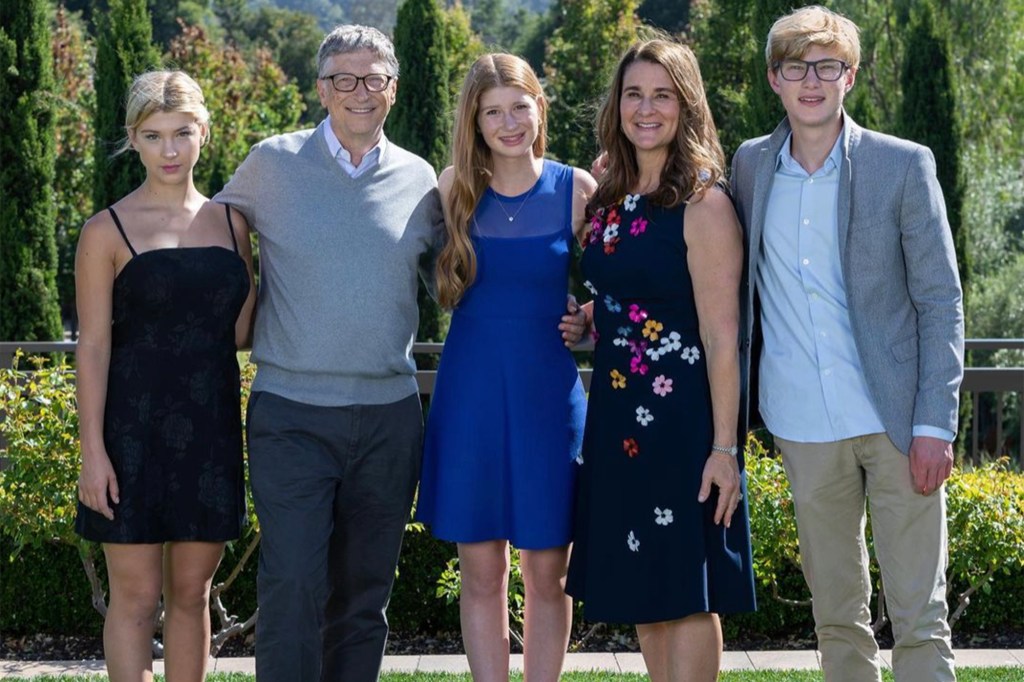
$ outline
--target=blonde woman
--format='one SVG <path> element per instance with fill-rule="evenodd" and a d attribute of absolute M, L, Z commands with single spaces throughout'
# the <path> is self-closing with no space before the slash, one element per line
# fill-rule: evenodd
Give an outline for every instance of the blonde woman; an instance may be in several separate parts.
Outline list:
<path fill-rule="evenodd" d="M 740 228 L 729 197 L 722 189 L 724 161 L 696 60 L 690 49 L 668 40 L 651 40 L 633 45 L 620 60 L 598 122 L 599 141 L 606 152 L 606 168 L 591 204 L 594 209 L 581 265 L 594 299 L 593 311 L 600 336 L 596 345 L 567 592 L 583 602 L 587 620 L 634 623 L 651 682 L 700 682 L 717 679 L 723 643 L 718 614 L 754 609 L 753 579 L 738 429 L 739 396 L 738 315 L 743 248 Z"/>
<path fill-rule="evenodd" d="M 464 644 L 475 681 L 508 680 L 509 638 L 506 606 L 510 544 L 519 548 L 525 589 L 525 676 L 531 682 L 558 680 L 571 626 L 571 601 L 563 592 L 569 550 L 574 485 L 586 402 L 574 361 L 558 330 L 566 304 L 568 270 L 573 242 L 582 230 L 585 205 L 596 184 L 587 172 L 545 159 L 546 103 L 537 78 L 524 60 L 505 53 L 479 57 L 467 75 L 456 116 L 453 165 L 441 173 L 439 184 L 449 237 L 437 263 L 439 300 L 454 311 L 428 419 L 418 513 L 437 537 L 457 542 L 462 581 L 460 608 Z"/>
<path fill-rule="evenodd" d="M 247 224 L 237 211 L 208 201 L 193 184 L 193 168 L 209 135 L 209 117 L 199 85 L 182 71 L 155 71 L 138 76 L 128 94 L 124 151 L 134 150 L 147 171 L 144 184 L 89 220 L 82 230 L 76 258 L 76 292 L 81 331 L 77 351 L 77 385 L 82 456 L 76 529 L 84 538 L 103 543 L 110 588 L 109 604 L 104 627 L 104 652 L 111 682 L 152 680 L 152 640 L 158 604 L 164 599 L 164 666 L 168 682 L 204 680 L 210 638 L 209 589 L 226 541 L 239 537 L 245 509 L 237 348 L 247 344 L 255 295 Z"/>

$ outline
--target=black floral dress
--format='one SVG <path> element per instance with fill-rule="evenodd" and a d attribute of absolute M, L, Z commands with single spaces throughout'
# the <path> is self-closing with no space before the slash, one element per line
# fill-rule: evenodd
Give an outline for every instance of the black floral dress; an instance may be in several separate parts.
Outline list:
<path fill-rule="evenodd" d="M 684 204 L 671 210 L 650 204 L 640 195 L 627 195 L 619 205 L 597 212 L 582 259 L 582 270 L 594 299 L 595 325 L 598 333 L 589 399 L 567 592 L 583 602 L 586 619 L 622 623 L 648 623 L 672 620 L 701 612 L 723 613 L 754 610 L 753 575 L 745 501 L 736 512 L 729 530 L 712 522 L 717 496 L 702 504 L 697 501 L 703 469 L 712 445 L 713 427 L 709 384 L 683 235 Z"/>
<path fill-rule="evenodd" d="M 129 242 L 133 257 L 114 280 L 112 342 L 104 418 L 104 442 L 116 475 L 120 493 L 112 522 L 79 503 L 75 531 L 88 540 L 112 543 L 160 543 L 170 541 L 225 541 L 238 538 L 245 513 L 239 371 L 236 355 L 235 322 L 250 289 L 246 265 L 235 250 L 215 246 L 159 249 L 137 254 Z"/>

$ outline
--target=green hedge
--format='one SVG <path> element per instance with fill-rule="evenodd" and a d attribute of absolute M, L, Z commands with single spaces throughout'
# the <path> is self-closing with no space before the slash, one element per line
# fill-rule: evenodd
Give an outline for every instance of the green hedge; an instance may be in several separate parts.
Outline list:
<path fill-rule="evenodd" d="M 91 606 L 92 594 L 79 554 L 91 549 L 73 533 L 79 451 L 72 373 L 66 365 L 31 362 L 31 369 L 0 370 L 0 441 L 7 443 L 0 451 L 4 464 L 0 471 L 0 631 L 12 636 L 36 633 L 99 633 L 102 618 Z M 964 631 L 989 631 L 1020 625 L 1020 606 L 1024 601 L 1024 475 L 1009 470 L 1004 459 L 968 471 L 956 470 L 948 483 L 950 554 L 950 610 L 959 617 L 953 629 Z M 749 499 L 755 556 L 759 612 L 725 619 L 726 638 L 806 636 L 813 628 L 806 587 L 801 579 L 790 491 L 780 462 L 753 437 L 748 444 Z M 431 633 L 457 631 L 459 622 L 457 605 L 438 595 L 438 580 L 456 549 L 412 524 L 406 538 L 389 613 L 393 631 Z M 255 555 L 251 556 L 222 597 L 226 610 L 244 620 L 255 611 Z M 228 547 L 215 583 L 225 580 L 238 565 L 257 528 L 254 516 L 244 538 Z M 105 579 L 101 552 L 96 552 L 96 574 Z M 253 372 L 247 364 L 245 374 L 246 388 Z"/>

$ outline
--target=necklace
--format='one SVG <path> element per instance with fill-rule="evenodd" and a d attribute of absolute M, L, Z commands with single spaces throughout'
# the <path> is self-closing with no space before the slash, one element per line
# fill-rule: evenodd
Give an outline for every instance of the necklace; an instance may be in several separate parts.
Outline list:
<path fill-rule="evenodd" d="M 506 217 L 511 224 L 519 214 L 533 193 L 539 183 L 539 178 L 532 186 L 516 210 L 511 214 L 506 210 L 498 194 L 492 188 L 488 188 L 494 196 L 496 203 L 501 211 Z"/>

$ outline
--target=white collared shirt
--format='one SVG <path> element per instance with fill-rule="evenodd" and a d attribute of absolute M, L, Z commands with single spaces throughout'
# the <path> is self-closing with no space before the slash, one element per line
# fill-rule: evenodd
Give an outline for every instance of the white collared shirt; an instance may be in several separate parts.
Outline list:
<path fill-rule="evenodd" d="M 380 156 L 388 143 L 382 132 L 379 142 L 364 154 L 359 165 L 353 164 L 350 152 L 344 148 L 332 129 L 330 116 L 328 115 L 324 129 L 324 135 L 330 152 L 345 172 L 352 178 L 357 178 L 377 165 Z"/>

